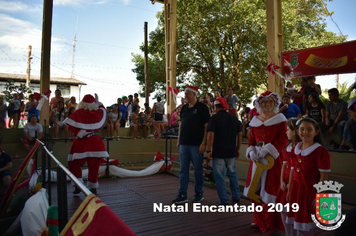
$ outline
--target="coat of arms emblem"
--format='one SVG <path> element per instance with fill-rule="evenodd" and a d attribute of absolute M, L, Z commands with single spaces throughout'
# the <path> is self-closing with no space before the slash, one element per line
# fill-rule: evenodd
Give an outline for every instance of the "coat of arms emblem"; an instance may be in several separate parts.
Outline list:
<path fill-rule="evenodd" d="M 345 215 L 341 214 L 342 205 L 340 190 L 343 186 L 343 185 L 335 181 L 335 184 L 333 184 L 333 181 L 325 181 L 323 182 L 319 182 L 318 184 L 314 184 L 314 188 L 318 189 L 317 190 L 316 199 L 316 213 L 311 215 L 314 222 L 316 226 L 324 230 L 333 230 L 338 228 L 342 223 L 345 219 Z M 338 192 L 336 193 L 325 193 L 328 191 Z"/>

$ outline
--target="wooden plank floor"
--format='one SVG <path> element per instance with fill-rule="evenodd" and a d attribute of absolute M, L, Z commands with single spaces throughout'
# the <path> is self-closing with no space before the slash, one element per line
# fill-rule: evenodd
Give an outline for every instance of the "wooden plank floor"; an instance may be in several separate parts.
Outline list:
<path fill-rule="evenodd" d="M 102 200 L 138 235 L 225 235 L 284 235 L 284 232 L 279 232 L 267 234 L 262 234 L 258 229 L 254 229 L 250 227 L 253 217 L 253 213 L 201 213 L 193 212 L 192 207 L 191 199 L 194 195 L 194 183 L 190 181 L 188 190 L 189 208 L 189 212 L 177 213 L 163 213 L 153 212 L 153 203 L 171 204 L 171 200 L 176 196 L 179 188 L 179 178 L 170 174 L 162 173 L 150 176 L 131 178 L 105 178 L 99 180 L 99 186 L 97 196 Z M 84 193 L 77 196 L 72 195 L 73 188 L 68 184 L 68 209 L 69 217 L 71 217 L 77 208 L 85 198 Z M 204 195 L 205 199 L 201 204 L 208 205 L 216 205 L 219 201 L 215 188 L 204 187 Z M 52 205 L 57 205 L 56 194 L 56 186 L 52 184 Z M 333 232 L 328 232 L 316 229 L 315 234 L 320 236 L 333 235 Z M 241 199 L 240 205 L 250 205 L 249 200 Z"/>

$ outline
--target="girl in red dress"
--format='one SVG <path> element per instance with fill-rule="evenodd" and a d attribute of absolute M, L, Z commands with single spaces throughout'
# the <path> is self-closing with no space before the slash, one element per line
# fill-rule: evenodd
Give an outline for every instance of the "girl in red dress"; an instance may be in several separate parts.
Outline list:
<path fill-rule="evenodd" d="M 276 199 L 276 203 L 280 203 L 284 205 L 288 204 L 287 197 L 287 193 L 291 183 L 293 174 L 293 168 L 292 152 L 291 154 L 292 149 L 295 145 L 297 140 L 296 127 L 297 118 L 290 118 L 287 122 L 287 136 L 289 141 L 289 145 L 282 151 L 281 155 L 283 164 L 282 163 L 280 182 L 280 187 L 279 187 Z M 286 235 L 292 235 L 293 231 L 292 225 L 286 225 L 286 221 L 287 213 L 285 207 L 281 213 L 282 221 L 284 225 L 286 231 Z"/>
<path fill-rule="evenodd" d="M 292 150 L 293 158 L 294 171 L 290 189 L 289 190 L 290 202 L 295 202 L 299 204 L 299 211 L 290 216 L 288 213 L 287 223 L 294 224 L 294 228 L 297 232 L 298 235 L 313 235 L 313 230 L 316 226 L 311 218 L 311 214 L 315 213 L 315 203 L 316 189 L 312 186 L 321 181 L 328 180 L 328 174 L 330 171 L 330 156 L 327 150 L 321 145 L 320 130 L 317 123 L 312 119 L 307 117 L 305 118 L 301 118 L 297 123 L 297 132 L 301 140 Z"/>
<path fill-rule="evenodd" d="M 262 205 L 263 212 L 254 212 L 254 221 L 250 226 L 257 227 L 263 232 L 272 231 L 276 229 L 283 230 L 283 224 L 279 213 L 275 212 L 267 212 L 269 203 L 275 203 L 277 192 L 279 187 L 282 161 L 280 161 L 280 154 L 287 145 L 288 139 L 286 134 L 287 128 L 285 115 L 281 114 L 277 114 L 280 101 L 278 94 L 267 91 L 263 93 L 256 99 L 255 104 L 259 115 L 252 118 L 250 124 L 251 128 L 248 146 L 246 153 L 246 157 L 251 160 L 248 173 L 246 184 L 244 191 L 244 195 L 250 197 L 252 202 L 256 205 Z M 265 165 L 270 161 L 266 159 L 266 155 L 272 156 L 274 160 L 273 166 L 269 169 L 263 169 L 261 175 L 255 174 L 259 172 L 256 164 L 261 163 Z M 260 201 L 256 201 L 256 196 L 260 197 Z"/>

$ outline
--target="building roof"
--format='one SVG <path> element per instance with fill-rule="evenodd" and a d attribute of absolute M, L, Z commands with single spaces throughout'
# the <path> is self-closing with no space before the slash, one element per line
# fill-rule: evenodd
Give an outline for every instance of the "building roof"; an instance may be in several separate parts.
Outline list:
<path fill-rule="evenodd" d="M 87 84 L 81 81 L 74 78 L 67 78 L 55 77 L 51 77 L 50 80 L 50 84 L 56 84 L 75 85 L 87 85 Z M 27 75 L 19 74 L 14 74 L 0 73 L 0 81 L 5 81 L 12 80 L 16 82 L 26 82 L 26 79 Z M 40 84 L 40 76 L 32 75 L 30 77 L 30 83 Z"/>

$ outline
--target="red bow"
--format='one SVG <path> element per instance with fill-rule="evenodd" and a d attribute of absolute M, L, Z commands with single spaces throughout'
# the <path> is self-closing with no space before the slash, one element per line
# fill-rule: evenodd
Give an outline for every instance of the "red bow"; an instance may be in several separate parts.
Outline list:
<path fill-rule="evenodd" d="M 180 92 L 179 91 L 177 88 L 173 88 L 167 85 L 167 87 L 168 91 L 169 91 L 176 95 Z"/>
<path fill-rule="evenodd" d="M 272 63 L 274 62 L 271 62 L 266 68 L 269 73 L 270 71 L 273 75 L 277 74 L 275 72 L 276 69 L 278 69 L 282 68 L 276 65 Z"/>
<path fill-rule="evenodd" d="M 36 92 L 32 95 L 34 95 L 34 99 L 38 101 L 41 100 L 42 97 L 41 94 L 40 94 Z M 47 89 L 44 93 L 44 95 L 46 95 L 49 99 L 51 92 L 51 90 Z"/>

